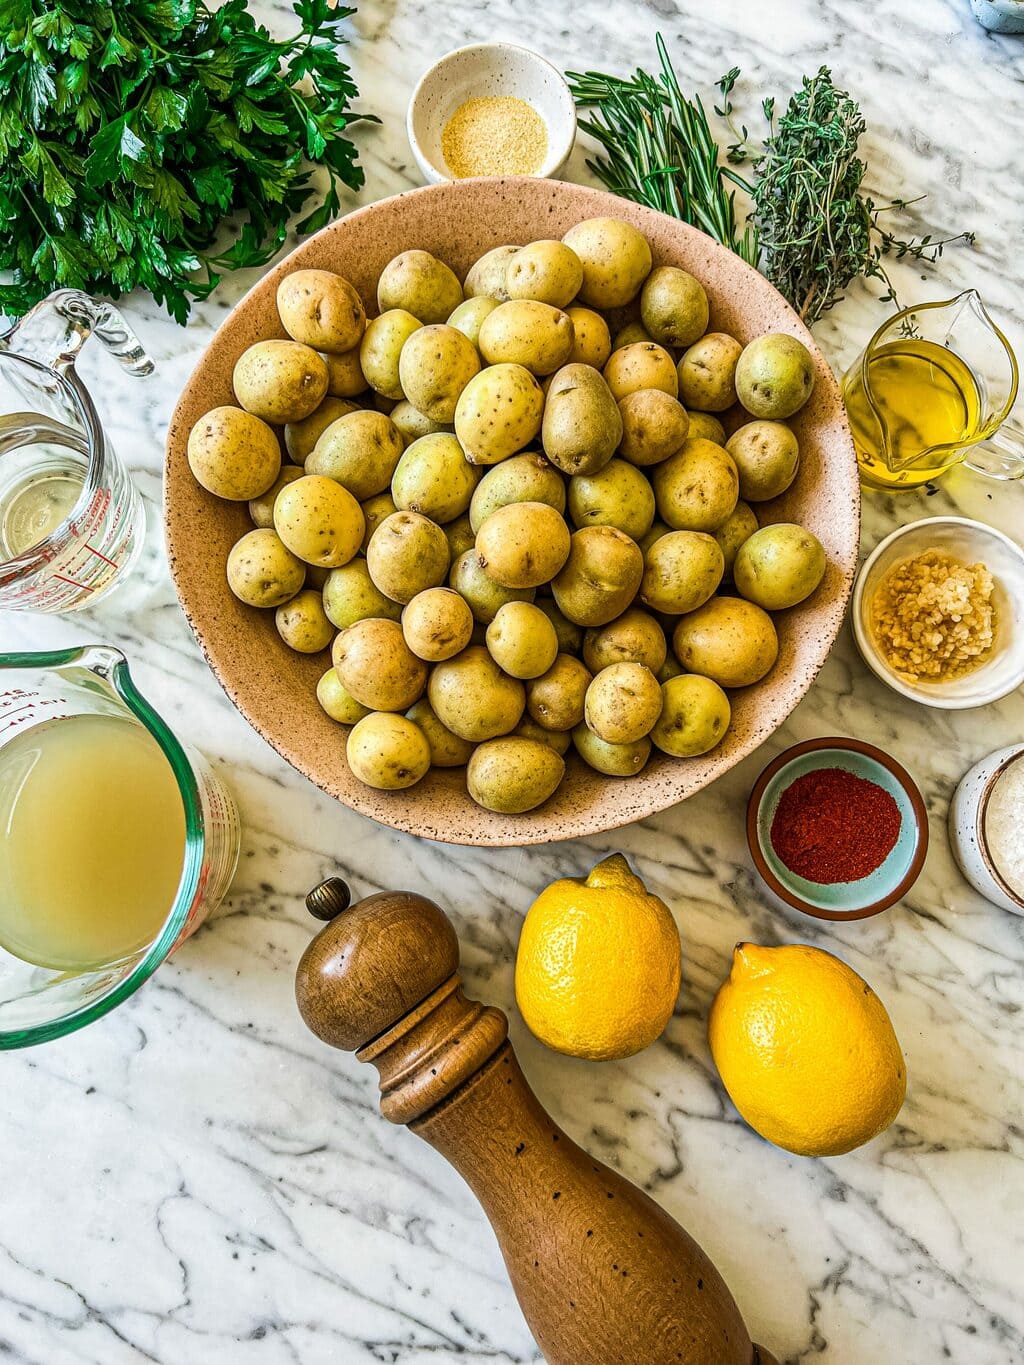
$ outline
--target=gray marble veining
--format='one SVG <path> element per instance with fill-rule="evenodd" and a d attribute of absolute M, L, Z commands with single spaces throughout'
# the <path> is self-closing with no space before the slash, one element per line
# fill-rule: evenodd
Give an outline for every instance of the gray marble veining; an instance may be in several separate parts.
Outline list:
<path fill-rule="evenodd" d="M 181 331 L 139 296 L 126 309 L 159 365 L 153 380 L 130 381 L 97 355 L 86 361 L 105 417 L 150 506 L 150 547 L 139 575 L 92 615 L 75 620 L 0 617 L 2 645 L 29 648 L 102 638 L 127 651 L 142 689 L 177 730 L 221 767 L 238 796 L 246 829 L 241 869 L 224 909 L 127 1005 L 84 1033 L 2 1062 L 0 1229 L 0 1359 L 15 1365 L 324 1365 L 534 1362 L 540 1360 L 508 1287 L 494 1239 L 464 1185 L 429 1149 L 377 1117 L 373 1074 L 307 1035 L 292 1004 L 292 968 L 310 933 L 301 895 L 324 874 L 340 869 L 359 891 L 414 884 L 453 909 L 471 989 L 512 1011 L 513 1038 L 538 1093 L 576 1137 L 649 1190 L 701 1240 L 728 1278 L 753 1332 L 790 1365 L 819 1358 L 824 1365 L 1009 1365 L 1024 1358 L 1020 1013 L 1024 922 L 984 904 L 958 876 L 944 838 L 945 807 L 958 777 L 985 751 L 1024 736 L 1024 701 L 1018 696 L 974 714 L 921 709 L 887 691 L 861 664 L 846 630 L 814 689 L 768 746 L 699 797 L 638 827 L 576 843 L 496 852 L 433 846 L 376 826 L 324 797 L 250 732 L 209 675 L 172 596 L 157 529 L 162 437 L 174 399 L 215 326 L 255 276 L 228 280 Z M 754 130 L 762 95 L 785 92 L 824 61 L 861 101 L 871 128 L 863 143 L 874 195 L 929 198 L 898 221 L 943 232 L 976 229 L 977 247 L 949 251 L 936 271 L 892 267 L 904 299 L 937 298 L 976 284 L 1023 355 L 1020 248 L 1024 226 L 1024 41 L 989 35 L 972 20 L 968 0 L 719 1 L 713 6 L 664 0 L 529 4 L 522 0 L 363 0 L 350 49 L 365 105 L 385 121 L 359 130 L 369 201 L 417 183 L 402 124 L 411 84 L 434 57 L 462 42 L 505 37 L 536 47 L 562 66 L 623 70 L 651 61 L 655 30 L 666 33 L 685 83 L 708 91 L 722 71 L 739 64 L 738 110 Z M 767 1146 L 741 1122 L 717 1083 L 704 1038 L 705 1013 L 737 939 L 814 942 L 835 951 L 872 982 L 888 1006 L 907 1057 L 911 1089 L 895 1126 L 849 1157 L 805 1162 Z M 789 742 L 830 731 L 865 736 L 889 749 L 920 777 L 931 815 L 932 847 L 924 874 L 904 903 L 876 921 L 824 929 L 774 911 L 763 903 L 745 852 L 741 811 L 760 765 Z M 581 1064 L 545 1052 L 513 1012 L 512 969 L 520 915 L 552 876 L 580 871 L 620 847 L 677 913 L 684 944 L 684 993 L 664 1039 L 623 1064 Z M 1021 536 L 1024 492 L 957 473 L 936 493 L 865 499 L 865 547 L 901 520 L 958 509 Z M 875 287 L 859 287 L 816 328 L 822 346 L 841 369 L 883 316 Z M 290 23 L 286 4 L 258 6 L 272 27 Z M 584 150 L 578 148 L 567 174 L 585 179 Z"/>

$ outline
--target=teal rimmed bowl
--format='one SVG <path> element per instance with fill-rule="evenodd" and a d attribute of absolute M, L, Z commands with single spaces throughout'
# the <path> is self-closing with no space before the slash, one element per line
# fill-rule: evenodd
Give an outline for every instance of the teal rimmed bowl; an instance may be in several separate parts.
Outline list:
<path fill-rule="evenodd" d="M 760 774 L 751 792 L 747 810 L 747 839 L 754 865 L 771 892 L 786 904 L 815 918 L 836 921 L 862 919 L 878 914 L 900 900 L 915 882 L 923 866 L 928 846 L 927 811 L 920 791 L 906 769 L 881 750 L 861 741 L 839 737 L 825 737 L 797 744 L 776 757 Z M 776 854 L 769 835 L 780 797 L 795 780 L 811 771 L 837 767 L 879 785 L 895 799 L 901 818 L 900 834 L 890 854 L 873 873 L 856 881 L 828 884 L 813 882 L 791 871 Z"/>

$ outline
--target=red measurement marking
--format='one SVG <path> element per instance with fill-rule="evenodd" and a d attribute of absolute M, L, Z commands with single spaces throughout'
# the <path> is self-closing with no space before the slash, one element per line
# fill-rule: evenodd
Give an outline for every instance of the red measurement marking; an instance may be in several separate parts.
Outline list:
<path fill-rule="evenodd" d="M 87 544 L 86 547 L 90 552 L 98 557 L 110 566 L 110 567 L 117 568 L 116 562 L 105 555 L 90 544 Z"/>
<path fill-rule="evenodd" d="M 53 577 L 60 581 L 81 589 L 87 592 L 93 590 L 91 586 L 60 574 L 54 574 Z"/>
<path fill-rule="evenodd" d="M 25 711 L 34 709 L 35 703 L 31 701 L 20 706 L 3 712 L 2 714 L 5 721 L 18 714 Z"/>

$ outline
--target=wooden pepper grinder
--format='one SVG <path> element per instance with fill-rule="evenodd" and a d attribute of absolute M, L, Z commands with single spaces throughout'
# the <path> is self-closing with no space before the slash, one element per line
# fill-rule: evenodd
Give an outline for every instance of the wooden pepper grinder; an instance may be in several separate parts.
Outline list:
<path fill-rule="evenodd" d="M 392 1122 L 406 1124 L 454 1165 L 474 1191 L 493 1227 L 522 1310 L 549 1365 L 778 1365 L 771 1353 L 752 1344 L 734 1300 L 715 1266 L 687 1233 L 643 1192 L 583 1151 L 554 1123 L 531 1091 L 509 1042 L 506 1015 L 466 997 L 458 980 L 459 948 L 452 924 L 436 904 L 415 893 L 387 892 L 370 896 L 350 908 L 346 883 L 333 878 L 310 892 L 306 905 L 318 918 L 331 920 L 307 947 L 298 966 L 295 995 L 304 1021 L 321 1039 L 374 1064 L 380 1073 L 381 1113 Z"/>

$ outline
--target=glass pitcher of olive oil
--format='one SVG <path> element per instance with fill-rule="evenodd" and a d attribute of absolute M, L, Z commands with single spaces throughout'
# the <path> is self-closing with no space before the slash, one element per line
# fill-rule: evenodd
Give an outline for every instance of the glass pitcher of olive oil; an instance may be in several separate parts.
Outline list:
<path fill-rule="evenodd" d="M 844 377 L 842 387 L 864 485 L 893 492 L 916 488 L 963 462 L 976 471 L 1000 479 L 1024 478 L 1024 428 L 1007 418 L 1018 393 L 1018 366 L 1008 341 L 989 316 L 976 290 L 970 289 L 951 299 L 901 310 L 879 328 Z"/>

